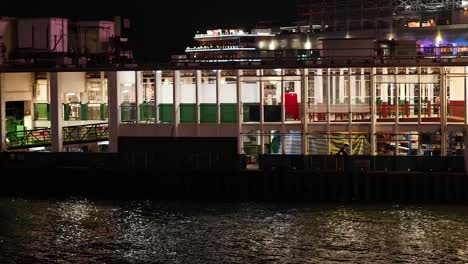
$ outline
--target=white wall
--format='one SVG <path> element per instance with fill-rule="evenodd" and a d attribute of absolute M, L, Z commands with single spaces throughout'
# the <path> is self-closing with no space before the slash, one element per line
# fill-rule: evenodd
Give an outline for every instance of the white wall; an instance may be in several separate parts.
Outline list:
<path fill-rule="evenodd" d="M 249 83 L 241 82 L 241 97 L 242 103 L 259 103 L 260 101 L 260 84 L 259 82 L 253 83 Z"/>
<path fill-rule="evenodd" d="M 195 104 L 196 102 L 196 85 L 194 84 L 181 84 L 180 89 L 180 102 L 184 104 Z"/>
<path fill-rule="evenodd" d="M 58 74 L 58 84 L 63 94 L 64 93 L 73 92 L 78 93 L 85 92 L 86 88 L 86 76 L 84 72 L 61 72 L 59 73 Z"/>
<path fill-rule="evenodd" d="M 200 97 L 200 103 L 208 103 L 212 104 L 216 103 L 216 84 L 202 84 L 199 91 Z"/>
<path fill-rule="evenodd" d="M 135 102 L 135 88 L 134 90 L 135 84 L 135 72 L 133 71 L 121 71 L 117 72 L 117 85 L 119 100 L 119 106 L 122 102 L 122 91 L 125 86 L 125 89 L 129 88 L 129 94 L 130 100 L 131 102 Z"/>
<path fill-rule="evenodd" d="M 158 96 L 157 101 L 158 99 L 158 104 L 173 104 L 173 85 L 171 84 L 165 84 L 163 83 L 157 94 Z"/>
<path fill-rule="evenodd" d="M 33 88 L 32 79 L 32 73 L 2 73 L 2 88 L 4 91 L 5 101 L 25 101 L 32 100 L 32 86 Z"/>
<path fill-rule="evenodd" d="M 460 101 L 464 101 L 465 99 L 465 94 L 464 96 L 465 90 L 465 78 L 461 77 L 453 77 L 449 79 L 450 95 L 450 100 Z"/>
<path fill-rule="evenodd" d="M 237 88 L 236 84 L 230 84 L 221 84 L 220 91 L 220 103 L 237 103 Z"/>

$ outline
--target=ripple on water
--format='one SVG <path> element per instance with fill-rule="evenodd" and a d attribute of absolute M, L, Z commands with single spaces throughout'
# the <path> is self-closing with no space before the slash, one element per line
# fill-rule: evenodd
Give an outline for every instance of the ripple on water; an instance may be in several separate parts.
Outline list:
<path fill-rule="evenodd" d="M 283 262 L 339 263 L 343 262 L 360 263 L 468 263 L 468 208 L 459 207 L 407 207 L 399 206 L 377 207 L 302 206 L 298 207 L 267 204 L 228 203 L 224 204 L 199 204 L 143 201 L 139 202 L 95 202 L 77 199 L 65 201 L 0 200 L 0 263 L 210 263 L 223 261 L 232 263 Z"/>

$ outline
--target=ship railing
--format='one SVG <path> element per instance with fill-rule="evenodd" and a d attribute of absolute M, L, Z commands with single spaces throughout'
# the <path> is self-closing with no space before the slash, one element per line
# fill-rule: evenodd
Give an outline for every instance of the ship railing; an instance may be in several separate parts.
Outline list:
<path fill-rule="evenodd" d="M 6 146 L 8 150 L 40 147 L 51 146 L 51 128 L 40 128 L 38 129 L 8 132 L 6 136 Z M 95 124 L 79 126 L 62 127 L 63 139 L 63 144 L 77 144 L 95 142 L 103 141 L 109 139 L 108 123 L 98 123 L 100 124 Z"/>
<path fill-rule="evenodd" d="M 51 143 L 51 132 L 50 128 L 39 128 L 39 129 L 19 131 L 8 132 L 6 136 L 6 141 L 7 149 L 15 149 L 29 147 L 27 148 L 42 146 L 49 146 Z"/>
<path fill-rule="evenodd" d="M 108 123 L 98 123 L 100 124 L 95 124 L 80 126 L 72 126 L 63 128 L 63 140 L 64 144 L 78 144 L 83 143 L 96 142 L 110 139 L 109 138 Z"/>

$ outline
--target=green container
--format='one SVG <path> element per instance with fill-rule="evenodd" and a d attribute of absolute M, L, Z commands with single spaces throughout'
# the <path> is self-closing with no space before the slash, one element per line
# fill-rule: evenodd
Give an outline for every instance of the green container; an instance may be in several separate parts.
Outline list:
<path fill-rule="evenodd" d="M 102 120 L 106 120 L 108 117 L 108 110 L 107 105 L 106 103 L 102 103 L 100 106 L 100 119 Z"/>
<path fill-rule="evenodd" d="M 260 108 L 259 103 L 246 103 L 244 104 L 243 105 L 243 121 L 246 122 L 260 122 Z"/>
<path fill-rule="evenodd" d="M 88 120 L 88 104 L 81 104 L 81 120 L 84 121 Z"/>
<path fill-rule="evenodd" d="M 203 123 L 217 123 L 217 105 L 215 104 L 200 104 L 200 122 Z"/>
<path fill-rule="evenodd" d="M 180 104 L 180 123 L 197 123 L 196 108 L 196 104 Z"/>
<path fill-rule="evenodd" d="M 236 123 L 237 121 L 237 104 L 222 104 L 220 105 L 221 117 L 221 123 Z"/>
<path fill-rule="evenodd" d="M 49 104 L 47 103 L 37 103 L 35 104 L 34 105 L 34 120 L 50 120 L 50 115 Z"/>
<path fill-rule="evenodd" d="M 121 108 L 121 122 L 136 122 L 136 107 L 134 104 L 130 104 L 126 103 L 125 104 L 121 104 L 120 110 Z"/>
<path fill-rule="evenodd" d="M 174 109 L 173 104 L 159 104 L 159 119 L 161 123 L 165 123 L 170 124 L 174 123 Z"/>
<path fill-rule="evenodd" d="M 139 109 L 140 107 L 140 121 L 144 123 L 146 123 L 150 122 L 154 120 L 154 111 L 153 104 L 147 103 L 141 103 Z"/>
<path fill-rule="evenodd" d="M 63 108 L 64 110 L 63 109 L 64 113 L 64 120 L 66 121 L 70 120 L 70 118 L 71 108 L 69 104 L 64 104 Z"/>
<path fill-rule="evenodd" d="M 18 121 L 13 117 L 7 117 L 6 124 L 6 131 L 7 133 L 16 132 Z"/>

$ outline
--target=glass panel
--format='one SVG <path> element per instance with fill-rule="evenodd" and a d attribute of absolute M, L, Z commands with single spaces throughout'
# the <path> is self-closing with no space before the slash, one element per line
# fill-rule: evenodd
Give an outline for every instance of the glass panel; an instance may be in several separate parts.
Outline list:
<path fill-rule="evenodd" d="M 395 122 L 396 114 L 397 111 L 396 106 L 396 77 L 396 68 L 382 68 L 382 75 L 376 75 L 376 113 L 378 122 Z"/>
<path fill-rule="evenodd" d="M 329 81 L 330 103 L 330 109 L 329 109 L 331 121 L 334 122 L 345 122 L 349 120 L 349 80 L 348 69 L 332 69 L 328 77 Z"/>
<path fill-rule="evenodd" d="M 285 122 L 300 122 L 302 118 L 301 109 L 302 109 L 301 104 L 301 100 L 302 96 L 301 91 L 301 77 L 293 77 L 285 76 L 283 84 L 285 91 L 284 98 L 285 96 Z"/>
<path fill-rule="evenodd" d="M 242 153 L 246 155 L 246 158 L 247 168 L 258 168 L 258 164 L 259 156 L 261 152 L 260 141 L 260 135 L 261 137 L 260 131 L 250 131 L 252 132 L 244 133 L 242 136 L 243 144 Z"/>
<path fill-rule="evenodd" d="M 120 97 L 120 103 L 119 101 L 120 109 L 120 121 L 123 123 L 132 123 L 136 122 L 137 118 L 137 112 L 135 84 L 135 73 L 136 72 L 132 71 L 117 72 L 117 80 L 119 89 Z"/>
<path fill-rule="evenodd" d="M 156 79 L 155 78 L 155 71 L 141 71 L 137 73 L 139 77 L 138 80 L 138 103 L 139 107 L 140 123 L 154 123 L 156 118 L 155 117 L 156 112 L 155 103 L 155 96 L 154 92 Z"/>
<path fill-rule="evenodd" d="M 327 90 L 328 81 L 328 77 L 323 74 L 323 69 L 318 69 L 314 70 L 309 70 L 308 84 L 307 118 L 309 119 L 309 123 L 316 122 L 326 122 L 328 117 L 327 112 L 328 88 Z"/>
<path fill-rule="evenodd" d="M 174 122 L 174 116 L 173 93 L 173 71 L 163 71 L 156 73 L 161 76 L 157 78 L 157 87 L 161 87 L 157 91 L 157 96 L 159 119 L 159 123 L 166 124 L 170 124 Z"/>
<path fill-rule="evenodd" d="M 448 156 L 464 156 L 465 147 L 464 142 L 464 132 L 456 131 L 458 132 L 449 132 L 448 135 Z"/>
<path fill-rule="evenodd" d="M 349 82 L 350 88 L 351 102 L 351 106 L 352 116 L 353 122 L 370 122 L 371 108 L 371 98 L 370 75 L 370 69 L 364 69 L 358 68 L 352 70 Z"/>
<path fill-rule="evenodd" d="M 219 92 L 220 94 L 220 103 L 221 119 L 221 123 L 236 123 L 238 118 L 237 109 L 237 75 L 236 71 L 222 70 L 221 85 Z"/>
<path fill-rule="evenodd" d="M 243 70 L 243 77 L 241 83 L 241 98 L 243 121 L 246 122 L 260 122 L 260 76 L 260 70 L 248 70 L 250 71 Z M 255 71 L 256 76 L 251 76 Z"/>
<path fill-rule="evenodd" d="M 217 70 L 211 70 L 209 71 L 202 71 L 202 77 L 201 86 L 199 90 L 200 102 L 200 123 L 217 123 L 217 102 L 216 98 L 217 92 Z"/>
<path fill-rule="evenodd" d="M 180 109 L 179 107 L 180 121 L 182 123 L 197 123 L 196 106 L 196 72 L 192 71 L 181 71 L 180 86 Z"/>
<path fill-rule="evenodd" d="M 281 107 L 282 99 L 282 95 L 281 78 L 275 77 L 264 77 L 262 82 L 263 92 L 264 118 L 264 122 L 281 122 L 282 114 L 282 105 Z"/>
<path fill-rule="evenodd" d="M 448 77 L 447 80 L 448 91 L 447 92 L 447 123 L 464 123 L 465 119 L 466 106 L 465 99 L 466 81 L 466 77 Z"/>

